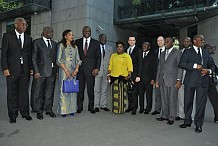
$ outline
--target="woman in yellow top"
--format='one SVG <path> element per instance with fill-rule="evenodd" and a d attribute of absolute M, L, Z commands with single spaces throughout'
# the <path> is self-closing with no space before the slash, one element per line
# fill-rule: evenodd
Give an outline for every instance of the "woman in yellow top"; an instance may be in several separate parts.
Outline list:
<path fill-rule="evenodd" d="M 132 61 L 130 55 L 124 52 L 124 43 L 120 41 L 118 41 L 117 43 L 116 41 L 116 46 L 117 52 L 111 55 L 110 61 L 109 63 L 107 79 L 111 85 L 112 105 L 112 112 L 115 113 L 124 113 L 125 109 L 126 109 L 127 99 L 127 84 L 126 86 L 127 81 L 130 77 L 131 73 L 132 73 L 133 69 Z"/>

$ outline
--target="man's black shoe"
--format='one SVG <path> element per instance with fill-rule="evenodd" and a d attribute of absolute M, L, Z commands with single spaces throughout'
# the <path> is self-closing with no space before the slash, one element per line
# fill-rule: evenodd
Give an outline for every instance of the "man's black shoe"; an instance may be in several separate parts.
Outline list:
<path fill-rule="evenodd" d="M 185 123 L 178 126 L 181 128 L 191 127 L 191 124 L 185 124 Z"/>
<path fill-rule="evenodd" d="M 156 111 L 155 111 L 151 113 L 153 115 L 160 114 L 160 112 Z"/>
<path fill-rule="evenodd" d="M 52 111 L 50 112 L 46 112 L 46 115 L 48 115 L 53 118 L 57 117 L 56 116 Z"/>

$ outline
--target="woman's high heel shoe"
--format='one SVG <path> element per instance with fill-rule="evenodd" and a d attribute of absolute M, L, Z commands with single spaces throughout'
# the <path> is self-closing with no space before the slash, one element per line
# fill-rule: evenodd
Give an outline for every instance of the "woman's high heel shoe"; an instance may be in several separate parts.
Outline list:
<path fill-rule="evenodd" d="M 72 116 L 76 115 L 74 113 L 70 113 L 71 117 Z"/>

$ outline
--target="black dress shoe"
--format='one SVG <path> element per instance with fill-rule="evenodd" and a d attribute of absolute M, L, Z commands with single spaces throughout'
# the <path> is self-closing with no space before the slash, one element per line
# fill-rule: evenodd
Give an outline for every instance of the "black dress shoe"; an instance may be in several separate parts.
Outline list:
<path fill-rule="evenodd" d="M 111 111 L 106 107 L 102 108 L 99 108 L 105 111 Z"/>
<path fill-rule="evenodd" d="M 124 112 L 129 112 L 133 110 L 129 108 Z"/>
<path fill-rule="evenodd" d="M 48 115 L 53 118 L 57 117 L 56 116 L 52 111 L 50 112 L 46 112 L 46 115 Z"/>
<path fill-rule="evenodd" d="M 131 112 L 132 115 L 136 115 L 136 111 L 135 110 Z"/>
<path fill-rule="evenodd" d="M 22 116 L 22 118 L 24 118 L 29 121 L 30 120 L 32 120 L 32 117 L 30 116 Z"/>
<path fill-rule="evenodd" d="M 41 113 L 37 113 L 37 119 L 42 120 L 43 118 L 43 114 Z"/>
<path fill-rule="evenodd" d="M 144 114 L 149 114 L 149 111 L 146 111 L 145 109 Z"/>
<path fill-rule="evenodd" d="M 139 113 L 143 113 L 144 111 L 145 110 L 140 110 Z"/>
<path fill-rule="evenodd" d="M 95 108 L 95 112 L 99 112 L 99 108 Z"/>
<path fill-rule="evenodd" d="M 202 128 L 200 127 L 196 127 L 195 130 L 196 133 L 201 133 L 202 132 Z"/>
<path fill-rule="evenodd" d="M 95 114 L 96 112 L 93 108 L 92 110 L 91 108 L 90 113 Z"/>
<path fill-rule="evenodd" d="M 160 114 L 160 112 L 156 111 L 155 111 L 151 113 L 153 115 Z"/>
<path fill-rule="evenodd" d="M 174 123 L 174 121 L 170 120 L 168 120 L 167 124 L 169 125 L 173 125 Z"/>
<path fill-rule="evenodd" d="M 191 127 L 191 124 L 185 124 L 185 123 L 178 126 L 181 128 Z"/>
<path fill-rule="evenodd" d="M 78 109 L 77 112 L 77 114 L 80 114 L 81 112 L 82 111 Z"/>
<path fill-rule="evenodd" d="M 214 123 L 218 122 L 218 119 L 214 118 Z"/>
<path fill-rule="evenodd" d="M 168 119 L 161 117 L 159 118 L 155 118 L 159 121 L 163 121 Z"/>
<path fill-rule="evenodd" d="M 9 122 L 13 124 L 14 123 L 16 123 L 16 119 L 10 119 Z"/>
<path fill-rule="evenodd" d="M 174 119 L 177 121 L 178 121 L 182 119 L 183 118 L 180 118 L 179 116 Z"/>

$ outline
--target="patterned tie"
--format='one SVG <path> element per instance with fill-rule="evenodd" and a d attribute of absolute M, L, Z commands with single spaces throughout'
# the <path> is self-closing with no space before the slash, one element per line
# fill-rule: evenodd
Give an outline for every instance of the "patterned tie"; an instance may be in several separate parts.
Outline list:
<path fill-rule="evenodd" d="M 22 49 L 22 46 L 21 35 L 19 35 L 18 42 L 20 48 Z"/>
<path fill-rule="evenodd" d="M 86 39 L 84 50 L 84 55 L 86 58 L 88 47 L 88 42 L 87 41 L 89 40 Z"/>
<path fill-rule="evenodd" d="M 103 45 L 102 47 L 103 59 L 105 56 L 105 50 Z"/>

